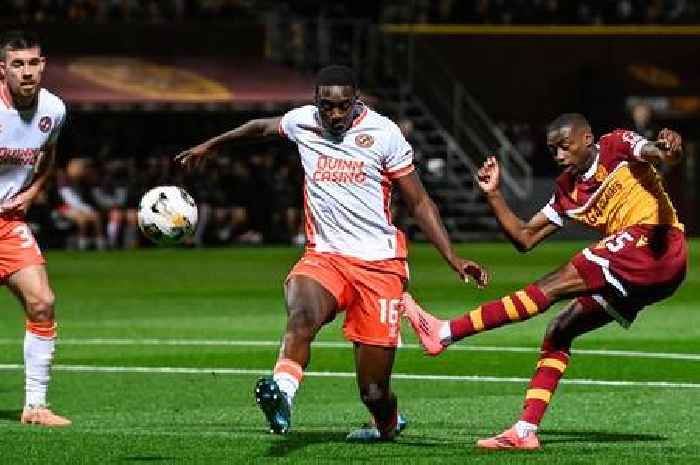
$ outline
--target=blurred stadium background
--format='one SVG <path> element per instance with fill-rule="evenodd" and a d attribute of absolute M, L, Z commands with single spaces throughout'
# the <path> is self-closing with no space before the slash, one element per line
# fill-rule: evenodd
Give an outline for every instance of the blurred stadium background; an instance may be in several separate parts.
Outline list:
<path fill-rule="evenodd" d="M 4 0 L 0 15 L 3 28 L 28 27 L 40 33 L 48 60 L 44 85 L 65 99 L 70 113 L 59 142 L 59 166 L 52 184 L 29 214 L 37 236 L 47 252 L 50 274 L 59 302 L 60 337 L 49 401 L 75 422 L 67 431 L 24 429 L 17 421 L 22 400 L 22 321 L 10 292 L 0 294 L 0 464 L 39 463 L 320 463 L 361 461 L 365 463 L 618 464 L 698 463 L 700 304 L 697 241 L 691 241 L 690 275 L 677 295 L 642 314 L 629 333 L 613 325 L 576 342 L 573 362 L 541 431 L 545 451 L 533 455 L 489 456 L 473 451 L 474 439 L 500 431 L 518 411 L 544 329 L 556 309 L 535 320 L 474 338 L 437 360 L 423 357 L 410 331 L 403 331 L 407 345 L 398 353 L 394 386 L 412 426 L 397 443 L 368 446 L 344 444 L 345 433 L 367 418 L 354 387 L 351 346 L 342 340 L 339 320 L 321 332 L 295 411 L 295 433 L 284 438 L 269 436 L 250 395 L 254 379 L 271 369 L 284 323 L 282 280 L 301 252 L 301 174 L 295 147 L 276 141 L 229 150 L 200 173 L 186 174 L 171 162 L 178 151 L 254 117 L 278 115 L 311 99 L 315 72 L 328 63 L 348 64 L 357 72 L 365 101 L 395 120 L 413 145 L 419 172 L 463 255 L 486 263 L 494 273 L 492 286 L 482 292 L 460 285 L 433 249 L 417 243 L 411 248 L 412 292 L 438 314 L 452 315 L 516 289 L 561 265 L 590 238 L 577 229 L 555 236 L 566 239 L 521 256 L 504 240 L 472 182 L 470 173 L 486 154 L 498 154 L 506 170 L 505 191 L 521 216 L 528 216 L 548 201 L 556 168 L 543 145 L 545 124 L 560 112 L 584 112 L 598 135 L 616 127 L 630 127 L 651 138 L 664 125 L 680 130 L 685 140 L 684 162 L 662 174 L 691 236 L 700 232 L 698 175 L 700 8 L 694 0 L 383 0 L 346 2 L 230 0 Z M 77 250 L 150 248 L 135 227 L 135 208 L 141 193 L 159 183 L 184 185 L 198 201 L 203 222 L 189 250 L 137 250 L 85 253 Z M 394 217 L 416 243 L 422 238 L 397 200 Z"/>
<path fill-rule="evenodd" d="M 205 172 L 188 175 L 172 165 L 171 159 L 178 151 L 253 117 L 280 114 L 311 99 L 315 71 L 331 62 L 350 65 L 357 73 L 365 100 L 397 121 L 414 148 L 421 176 L 439 206 L 452 237 L 458 240 L 498 238 L 496 225 L 473 185 L 470 173 L 486 154 L 498 153 L 506 169 L 506 191 L 522 215 L 528 215 L 547 201 L 556 167 L 544 149 L 543 125 L 562 111 L 580 111 L 588 117 L 599 135 L 615 127 L 632 127 L 650 137 L 663 125 L 679 129 L 685 138 L 687 156 L 683 164 L 664 172 L 669 190 L 691 234 L 698 232 L 696 152 L 700 114 L 700 84 L 695 57 L 700 41 L 698 2 L 681 0 L 559 1 L 555 0 L 377 1 L 344 2 L 227 0 L 10 0 L 0 14 L 5 27 L 26 24 L 42 36 L 49 61 L 44 84 L 68 101 L 69 119 L 60 141 L 60 166 L 50 189 L 32 211 L 31 220 L 44 247 L 75 248 L 131 248 L 145 245 L 136 231 L 134 209 L 142 192 L 159 183 L 187 186 L 200 205 L 202 222 L 193 246 L 301 242 L 301 174 L 294 146 L 276 142 L 248 147 L 217 159 Z M 414 240 L 422 237 L 395 201 L 396 220 Z"/>

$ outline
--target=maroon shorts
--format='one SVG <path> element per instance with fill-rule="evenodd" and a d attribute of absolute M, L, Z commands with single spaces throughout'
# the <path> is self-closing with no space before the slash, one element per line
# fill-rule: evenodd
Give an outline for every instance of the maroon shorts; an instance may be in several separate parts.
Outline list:
<path fill-rule="evenodd" d="M 673 294 L 685 278 L 687 266 L 687 248 L 684 232 L 672 226 L 660 225 L 637 225 L 622 230 L 579 252 L 571 261 L 588 286 L 592 295 L 578 298 L 586 307 L 597 306 L 606 310 L 624 327 L 629 327 L 634 320 L 638 312 L 648 305 L 666 298 Z"/>

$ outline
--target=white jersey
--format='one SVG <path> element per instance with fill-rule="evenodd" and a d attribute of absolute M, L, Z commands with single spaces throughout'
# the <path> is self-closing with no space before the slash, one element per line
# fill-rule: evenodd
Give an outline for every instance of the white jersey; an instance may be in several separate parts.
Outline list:
<path fill-rule="evenodd" d="M 279 128 L 280 133 L 297 144 L 305 174 L 304 191 L 305 224 L 308 248 L 318 252 L 333 253 L 365 260 L 379 260 L 406 257 L 407 252 L 404 234 L 392 224 L 390 208 L 392 180 L 410 173 L 414 170 L 412 149 L 394 122 L 364 106 L 340 142 L 325 138 L 302 126 L 321 127 L 316 106 L 308 105 L 291 110 L 282 117 Z"/>
<path fill-rule="evenodd" d="M 42 150 L 56 142 L 66 115 L 66 109 L 62 100 L 47 90 L 39 89 L 38 102 L 35 108 L 21 112 L 11 106 L 8 90 L 4 84 L 0 82 L 0 201 L 5 201 L 11 198 L 30 184 L 35 173 Z"/>

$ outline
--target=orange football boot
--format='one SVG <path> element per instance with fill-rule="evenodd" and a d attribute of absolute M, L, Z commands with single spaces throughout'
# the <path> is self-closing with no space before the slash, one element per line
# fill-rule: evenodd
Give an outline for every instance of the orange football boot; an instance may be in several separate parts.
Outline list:
<path fill-rule="evenodd" d="M 477 441 L 477 447 L 479 448 L 493 450 L 536 450 L 540 449 L 539 439 L 534 431 L 529 431 L 524 438 L 520 438 L 516 432 L 515 427 L 512 427 L 497 436 L 485 439 L 481 439 Z"/>
<path fill-rule="evenodd" d="M 409 293 L 403 293 L 402 297 L 403 309 L 404 314 L 408 319 L 413 329 L 419 338 L 421 344 L 428 355 L 435 356 L 444 351 L 447 346 L 442 344 L 439 335 L 440 328 L 445 321 L 439 319 L 422 309 L 415 301 Z"/>
<path fill-rule="evenodd" d="M 52 427 L 62 427 L 71 425 L 71 421 L 64 417 L 54 414 L 50 409 L 45 406 L 25 406 L 21 416 L 21 424 L 31 424 Z"/>

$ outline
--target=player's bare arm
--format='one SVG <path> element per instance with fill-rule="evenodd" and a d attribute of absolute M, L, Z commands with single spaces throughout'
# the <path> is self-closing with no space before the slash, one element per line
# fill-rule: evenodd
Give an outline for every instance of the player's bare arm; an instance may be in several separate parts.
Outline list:
<path fill-rule="evenodd" d="M 660 161 L 670 165 L 674 165 L 680 162 L 683 154 L 682 143 L 682 139 L 679 133 L 668 128 L 664 128 L 659 132 L 656 142 L 650 142 L 644 145 L 640 151 L 642 158 L 648 161 Z"/>
<path fill-rule="evenodd" d="M 282 117 L 271 117 L 251 120 L 225 133 L 219 135 L 189 149 L 182 151 L 174 159 L 189 168 L 197 167 L 200 163 L 216 153 L 216 148 L 225 143 L 232 142 L 246 142 L 278 135 L 278 127 Z"/>
<path fill-rule="evenodd" d="M 416 172 L 397 178 L 396 183 L 403 199 L 413 217 L 430 242 L 434 245 L 449 264 L 465 282 L 471 276 L 480 288 L 488 285 L 489 278 L 488 273 L 484 267 L 474 261 L 463 259 L 455 254 L 438 210 L 434 203 L 427 194 Z"/>
<path fill-rule="evenodd" d="M 499 188 L 500 178 L 500 171 L 498 163 L 495 157 L 488 157 L 477 173 L 476 178 L 477 183 L 486 196 L 487 200 L 503 231 L 518 251 L 525 252 L 530 250 L 547 237 L 557 231 L 559 227 L 551 222 L 543 213 L 539 212 L 532 217 L 529 221 L 525 222 L 516 215 L 508 205 Z"/>
<path fill-rule="evenodd" d="M 24 215 L 28 210 L 33 200 L 43 187 L 51 172 L 54 163 L 56 150 L 55 145 L 49 145 L 41 153 L 40 159 L 37 161 L 38 165 L 37 172 L 31 184 L 23 190 L 0 206 L 0 212 L 12 214 Z"/>

